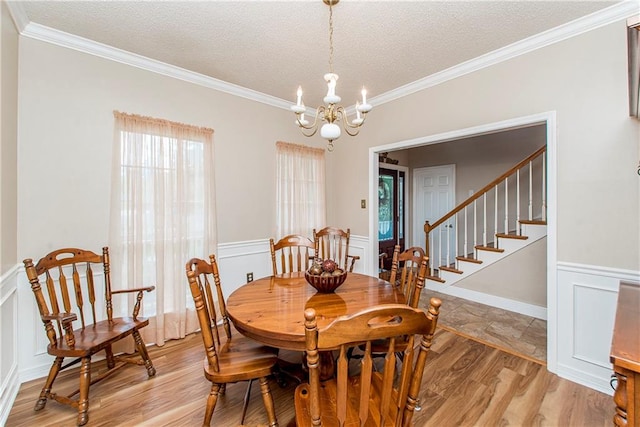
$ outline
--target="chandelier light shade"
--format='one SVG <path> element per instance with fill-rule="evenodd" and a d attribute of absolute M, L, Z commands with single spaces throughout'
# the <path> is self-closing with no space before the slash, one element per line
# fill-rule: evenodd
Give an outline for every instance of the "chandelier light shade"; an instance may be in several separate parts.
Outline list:
<path fill-rule="evenodd" d="M 328 140 L 328 150 L 333 151 L 333 141 L 338 139 L 341 135 L 340 123 L 346 133 L 351 136 L 357 135 L 365 120 L 366 114 L 373 108 L 367 101 L 367 92 L 363 86 L 361 101 L 357 101 L 355 106 L 356 116 L 353 120 L 349 121 L 345 108 L 340 105 L 341 97 L 336 94 L 336 85 L 339 77 L 333 70 L 333 8 L 340 0 L 322 0 L 329 8 L 329 73 L 323 75 L 328 87 L 327 94 L 323 99 L 324 104 L 316 108 L 313 124 L 305 119 L 306 108 L 302 100 L 302 87 L 298 87 L 296 104 L 291 106 L 291 110 L 296 114 L 296 122 L 305 136 L 310 137 L 316 134 L 319 127 L 321 137 Z"/>

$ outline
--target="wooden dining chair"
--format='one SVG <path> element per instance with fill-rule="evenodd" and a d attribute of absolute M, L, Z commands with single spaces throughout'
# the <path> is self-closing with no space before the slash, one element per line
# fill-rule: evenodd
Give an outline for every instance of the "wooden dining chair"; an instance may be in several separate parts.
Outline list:
<path fill-rule="evenodd" d="M 244 400 L 240 424 L 243 424 L 250 396 L 251 385 L 255 379 L 259 380 L 264 404 L 267 414 L 269 426 L 277 426 L 275 407 L 269 384 L 269 378 L 277 369 L 277 349 L 264 346 L 237 333 L 233 333 L 227 313 L 225 301 L 221 286 L 217 263 L 214 255 L 209 255 L 209 262 L 195 258 L 188 261 L 186 265 L 186 274 L 195 305 L 205 351 L 204 365 L 204 377 L 212 383 L 207 401 L 203 426 L 209 426 L 219 396 L 225 393 L 227 384 L 245 381 L 249 381 Z M 215 288 L 215 294 L 212 290 L 212 282 Z"/>
<path fill-rule="evenodd" d="M 55 358 L 35 407 L 36 411 L 43 409 L 49 399 L 74 407 L 78 410 L 77 425 L 87 424 L 89 417 L 89 386 L 100 381 L 129 363 L 145 366 L 149 377 L 153 377 L 156 373 L 139 330 L 149 324 L 149 320 L 138 316 L 144 292 L 155 290 L 154 286 L 117 290 L 111 289 L 109 250 L 104 246 L 101 256 L 89 250 L 74 248 L 60 249 L 47 254 L 34 265 L 32 259 L 24 259 L 25 270 L 33 291 L 48 340 L 47 352 Z M 80 361 L 79 380 L 79 389 L 69 394 L 62 395 L 53 391 L 54 381 L 61 371 L 78 363 Z M 136 293 L 136 300 L 131 317 L 114 317 L 112 296 L 119 294 Z M 113 355 L 113 345 L 128 336 L 132 337 L 140 359 Z M 91 357 L 103 349 L 106 357 L 107 370 L 96 375 L 92 374 Z M 103 275 L 104 285 L 96 284 L 96 276 Z M 64 358 L 74 359 L 63 365 Z M 44 286 L 40 281 L 41 277 L 44 281 Z"/>
<path fill-rule="evenodd" d="M 417 247 L 400 252 L 400 246 L 396 245 L 394 251 L 390 282 L 398 289 L 402 292 L 406 299 L 406 303 L 409 307 L 416 308 L 419 306 L 420 298 L 426 278 L 428 270 L 428 257 L 424 256 L 420 257 L 420 253 L 424 253 L 421 248 Z M 371 342 L 371 352 L 373 357 L 385 357 L 390 344 L 390 340 L 385 339 L 381 340 L 375 340 Z M 394 340 L 395 352 L 399 359 L 403 360 L 403 354 L 409 343 L 409 336 L 398 337 Z M 364 345 L 359 345 L 360 352 L 354 352 L 355 348 L 349 350 L 348 355 L 349 359 L 361 359 L 363 356 Z"/>
<path fill-rule="evenodd" d="M 293 234 L 284 237 L 275 244 L 273 238 L 270 239 L 270 244 L 272 267 L 272 275 L 295 272 L 303 272 L 308 270 L 315 254 L 315 246 L 313 241 L 307 237 Z"/>
<path fill-rule="evenodd" d="M 354 255 L 349 255 L 350 228 L 345 230 L 338 228 L 329 226 L 317 231 L 314 228 L 313 234 L 316 256 L 324 260 L 331 259 L 337 263 L 338 267 L 346 271 L 352 272 L 354 268 L 355 262 L 361 257 Z"/>
<path fill-rule="evenodd" d="M 305 336 L 309 382 L 296 387 L 294 400 L 297 426 L 342 425 L 375 426 L 410 426 L 419 394 L 427 356 L 436 327 L 441 301 L 432 297 L 428 312 L 401 304 L 375 306 L 350 316 L 339 317 L 322 329 L 318 329 L 315 309 L 305 309 Z M 332 349 L 338 352 L 335 378 L 320 383 L 320 367 L 319 351 Z M 371 355 L 371 341 L 388 339 L 390 343 L 383 372 L 374 371 Z M 365 353 L 360 362 L 360 373 L 349 376 L 347 349 L 365 341 Z M 396 372 L 394 343 L 398 336 L 409 336 L 409 345 L 405 348 L 403 366 Z"/>
<path fill-rule="evenodd" d="M 411 247 L 401 252 L 399 245 L 395 245 L 390 273 L 389 282 L 401 290 L 407 299 L 407 304 L 414 308 L 418 306 L 421 292 L 423 288 L 427 273 L 428 259 L 425 255 L 424 250 L 420 247 Z"/>

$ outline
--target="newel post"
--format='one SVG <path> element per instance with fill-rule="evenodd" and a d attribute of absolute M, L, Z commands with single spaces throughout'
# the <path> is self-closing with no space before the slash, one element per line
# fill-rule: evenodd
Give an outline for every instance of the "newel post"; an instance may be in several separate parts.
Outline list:
<path fill-rule="evenodd" d="M 431 226 L 428 220 L 426 220 L 424 226 L 424 230 L 426 238 L 425 251 L 426 256 L 428 257 L 428 261 L 427 265 L 429 273 L 430 276 L 434 275 L 433 274 L 431 267 L 430 247 L 429 246 L 429 234 L 431 230 Z"/>

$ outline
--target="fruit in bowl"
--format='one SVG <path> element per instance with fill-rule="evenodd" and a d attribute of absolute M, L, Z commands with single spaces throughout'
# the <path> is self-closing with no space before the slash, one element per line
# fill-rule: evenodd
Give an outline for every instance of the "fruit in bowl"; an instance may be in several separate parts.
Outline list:
<path fill-rule="evenodd" d="M 347 272 L 337 266 L 337 264 L 334 260 L 328 259 L 324 260 L 320 259 L 316 259 L 310 268 L 305 273 L 305 280 L 320 292 L 329 293 L 334 291 L 346 280 Z"/>
<path fill-rule="evenodd" d="M 332 273 L 337 269 L 337 265 L 334 260 L 328 259 L 322 262 L 321 268 L 323 272 L 327 272 Z"/>

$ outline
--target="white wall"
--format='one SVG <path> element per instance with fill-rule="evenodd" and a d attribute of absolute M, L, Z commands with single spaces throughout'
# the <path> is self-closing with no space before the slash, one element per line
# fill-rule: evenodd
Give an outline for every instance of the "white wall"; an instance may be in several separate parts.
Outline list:
<path fill-rule="evenodd" d="M 18 311 L 17 284 L 17 183 L 16 179 L 17 171 L 17 114 L 18 34 L 5 2 L 0 2 L 0 153 L 0 321 L 0 425 L 3 425 L 8 416 L 10 405 L 18 391 L 18 346 L 17 342 L 18 332 L 17 315 Z"/>
<path fill-rule="evenodd" d="M 457 282 L 455 286 L 461 288 L 496 296 L 510 300 L 529 304 L 543 308 L 547 306 L 546 289 L 546 237 L 537 241 L 497 262 Z"/>
<path fill-rule="evenodd" d="M 558 260 L 638 270 L 640 266 L 639 192 L 640 182 L 635 172 L 639 156 L 640 122 L 628 117 L 626 26 L 623 20 L 481 70 L 379 106 L 373 110 L 359 136 L 337 144 L 334 153 L 329 157 L 334 173 L 328 186 L 342 189 L 335 197 L 334 222 L 352 224 L 352 232 L 366 235 L 367 215 L 359 207 L 359 200 L 368 195 L 368 173 L 367 150 L 372 147 L 484 124 L 551 111 L 557 111 L 558 166 Z M 619 231 L 599 224 L 609 219 Z"/>
<path fill-rule="evenodd" d="M 216 198 L 218 209 L 218 239 L 220 243 L 267 238 L 275 233 L 275 143 L 279 140 L 308 144 L 312 141 L 303 137 L 292 122 L 292 114 L 288 111 L 72 50 L 23 37 L 20 44 L 20 129 L 18 179 L 20 196 L 18 203 L 19 257 L 37 257 L 53 249 L 66 245 L 99 248 L 107 242 L 108 231 L 111 151 L 113 135 L 113 110 L 143 115 L 214 128 Z"/>

